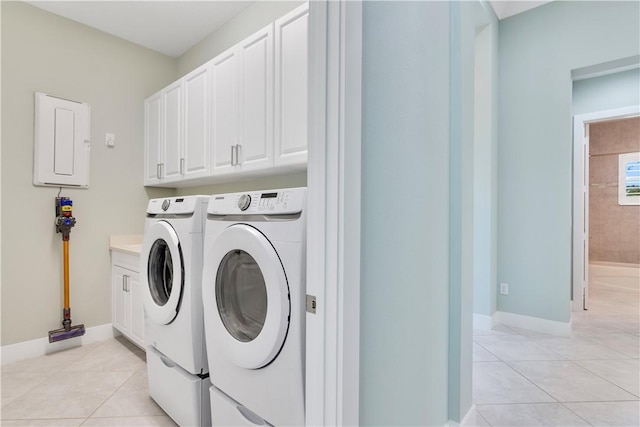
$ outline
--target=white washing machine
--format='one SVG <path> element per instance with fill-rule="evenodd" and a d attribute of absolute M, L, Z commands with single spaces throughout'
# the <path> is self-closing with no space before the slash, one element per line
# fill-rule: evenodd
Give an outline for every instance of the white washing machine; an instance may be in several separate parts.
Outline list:
<path fill-rule="evenodd" d="M 296 188 L 210 196 L 207 212 L 202 289 L 207 350 L 209 365 L 215 367 L 211 373 L 211 384 L 231 399 L 226 401 L 215 392 L 211 397 L 212 425 L 243 425 L 239 420 L 249 425 L 262 424 L 302 426 L 305 421 L 304 399 L 305 295 L 306 216 L 305 211 L 306 188 Z"/>
<path fill-rule="evenodd" d="M 143 303 L 145 311 L 145 341 L 150 395 L 176 423 L 182 426 L 193 426 L 210 425 L 209 373 L 205 346 L 201 288 L 204 224 L 209 196 L 186 196 L 150 200 L 148 206 L 141 255 L 141 282 L 143 286 Z"/>

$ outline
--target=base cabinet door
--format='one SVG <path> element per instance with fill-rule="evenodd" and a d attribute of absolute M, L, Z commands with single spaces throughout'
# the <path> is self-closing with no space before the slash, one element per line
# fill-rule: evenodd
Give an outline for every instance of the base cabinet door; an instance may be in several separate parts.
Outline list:
<path fill-rule="evenodd" d="M 130 271 L 118 266 L 113 265 L 112 268 L 112 323 L 114 327 L 124 334 L 128 334 L 129 316 L 130 313 L 129 300 L 126 290 L 126 275 L 131 273 Z"/>
<path fill-rule="evenodd" d="M 142 301 L 142 289 L 138 269 L 139 257 L 134 255 L 113 251 L 112 256 L 111 276 L 112 296 L 112 325 L 128 339 L 139 346 L 144 349 L 144 309 Z"/>
<path fill-rule="evenodd" d="M 128 291 L 130 299 L 129 303 L 130 309 L 129 338 L 141 347 L 144 347 L 144 328 L 145 324 L 143 303 L 142 296 L 142 287 L 138 273 L 134 273 L 129 276 L 129 282 Z"/>

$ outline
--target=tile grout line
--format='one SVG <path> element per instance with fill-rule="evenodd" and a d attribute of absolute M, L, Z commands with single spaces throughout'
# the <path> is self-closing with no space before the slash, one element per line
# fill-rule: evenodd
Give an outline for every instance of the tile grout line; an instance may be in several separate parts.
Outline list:
<path fill-rule="evenodd" d="M 135 375 L 136 371 L 132 371 L 130 375 L 124 380 L 122 384 L 118 387 L 107 397 L 105 399 L 95 410 L 90 413 L 90 414 L 80 426 L 85 425 L 85 424 L 100 408 L 104 406 L 104 404 L 116 394 L 127 382 L 128 381 Z"/>
<path fill-rule="evenodd" d="M 480 411 L 479 406 L 482 406 L 480 405 L 476 405 L 476 412 L 488 426 L 493 427 L 495 427 L 489 421 Z"/>
<path fill-rule="evenodd" d="M 550 393 L 545 390 L 540 386 L 520 372 L 512 366 L 507 362 L 504 362 L 507 366 L 530 383 L 547 395 L 552 398 L 554 402 L 559 403 L 559 400 L 557 399 Z M 533 403 L 535 402 L 531 402 L 529 403 Z"/>
<path fill-rule="evenodd" d="M 635 395 L 635 394 L 628 391 L 622 387 L 616 384 L 600 375 L 595 372 L 593 372 L 586 368 L 580 365 L 573 360 L 568 360 L 572 363 L 577 367 L 588 373 L 592 374 L 601 379 L 618 388 L 624 392 L 636 397 L 636 400 L 640 400 L 640 396 Z M 600 360 L 608 361 L 615 360 L 630 360 L 628 359 L 597 359 Z M 635 401 L 633 400 L 625 400 L 628 401 Z"/>
<path fill-rule="evenodd" d="M 555 402 L 559 403 L 559 401 L 552 395 L 530 379 L 521 373 L 513 367 L 506 361 L 502 359 L 496 355 L 494 355 L 498 360 L 503 363 L 518 375 L 525 379 L 528 382 L 548 396 Z M 565 360 L 563 356 L 556 353 L 551 350 L 547 350 L 561 358 L 561 360 Z M 529 341 L 530 337 L 516 333 L 516 335 L 523 336 L 527 337 L 527 341 Z M 481 344 L 477 344 L 484 348 Z M 528 403 L 534 403 L 533 401 Z M 551 401 L 546 403 L 552 403 Z M 489 353 L 493 354 L 488 350 Z M 536 403 L 541 403 L 540 401 Z"/>
<path fill-rule="evenodd" d="M 576 416 L 584 421 L 588 424 L 592 426 L 595 426 L 576 412 L 572 410 L 572 409 L 565 405 L 565 402 L 559 402 L 562 406 L 572 413 L 576 415 Z"/>
<path fill-rule="evenodd" d="M 472 341 L 486 351 L 490 354 L 498 360 L 496 361 L 501 361 L 501 359 L 499 359 L 497 355 L 493 354 L 490 350 L 486 349 L 482 344 L 476 342 L 476 341 Z"/>

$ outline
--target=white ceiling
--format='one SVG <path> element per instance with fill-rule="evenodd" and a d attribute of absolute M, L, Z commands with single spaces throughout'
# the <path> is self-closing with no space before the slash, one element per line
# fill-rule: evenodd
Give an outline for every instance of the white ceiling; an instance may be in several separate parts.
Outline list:
<path fill-rule="evenodd" d="M 172 57 L 178 57 L 254 2 L 254 1 L 104 1 L 97 0 L 82 1 L 25 1 L 34 6 L 81 23 Z"/>
<path fill-rule="evenodd" d="M 180 0 L 166 1 L 117 1 L 109 0 L 39 1 L 24 0 L 29 4 L 159 52 L 172 57 L 178 57 L 254 2 L 234 0 L 228 1 L 215 0 L 201 1 Z M 494 0 L 490 2 L 499 19 L 506 18 L 549 2 L 547 1 L 507 0 Z"/>

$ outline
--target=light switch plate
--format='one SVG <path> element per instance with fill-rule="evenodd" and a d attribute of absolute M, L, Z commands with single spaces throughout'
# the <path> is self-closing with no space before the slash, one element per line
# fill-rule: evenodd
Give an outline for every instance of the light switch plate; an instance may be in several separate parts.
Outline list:
<path fill-rule="evenodd" d="M 115 134 L 111 133 L 105 133 L 105 144 L 106 146 L 111 148 L 115 147 Z"/>

